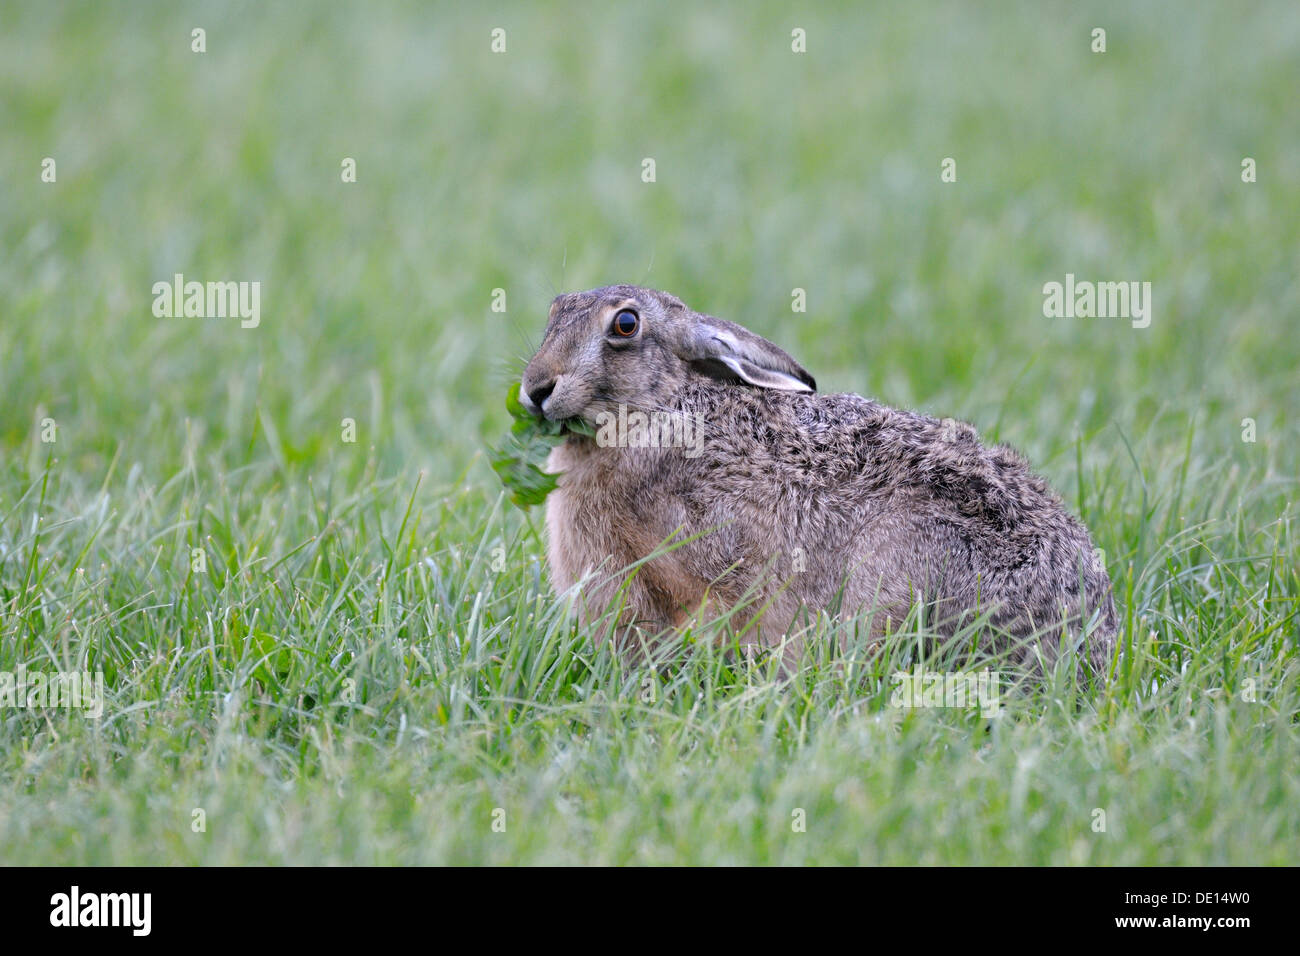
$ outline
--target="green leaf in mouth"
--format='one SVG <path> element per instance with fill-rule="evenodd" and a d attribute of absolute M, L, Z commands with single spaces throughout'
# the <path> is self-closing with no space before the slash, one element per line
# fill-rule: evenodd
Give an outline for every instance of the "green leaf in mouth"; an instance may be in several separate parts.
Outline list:
<path fill-rule="evenodd" d="M 513 420 L 510 431 L 503 440 L 490 450 L 490 463 L 509 493 L 511 502 L 522 509 L 541 504 L 557 486 L 557 476 L 546 472 L 543 467 L 552 448 L 564 441 L 571 432 L 593 438 L 596 432 L 588 423 L 578 418 L 556 421 L 536 417 L 523 406 L 519 399 L 521 384 L 514 381 L 508 390 L 505 405 Z"/>

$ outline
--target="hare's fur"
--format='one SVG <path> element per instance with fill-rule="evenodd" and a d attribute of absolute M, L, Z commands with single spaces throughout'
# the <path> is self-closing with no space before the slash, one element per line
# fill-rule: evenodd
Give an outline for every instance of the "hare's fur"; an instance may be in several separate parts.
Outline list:
<path fill-rule="evenodd" d="M 582 598 L 590 618 L 622 601 L 615 637 L 621 641 L 678 627 L 699 610 L 734 611 L 733 624 L 753 641 L 776 645 L 810 612 L 852 613 L 874 609 L 873 630 L 901 620 L 917 601 L 940 632 L 949 633 L 974 614 L 986 617 L 990 644 L 1009 643 L 1017 656 L 1056 657 L 1061 637 L 1084 643 L 1082 656 L 1103 674 L 1113 653 L 1117 622 L 1110 582 L 1085 528 L 1019 454 L 1006 446 L 984 447 L 971 426 L 891 408 L 853 394 L 816 395 L 813 379 L 786 352 L 737 325 L 694 312 L 670 295 L 629 285 L 557 296 L 543 342 L 523 375 L 525 403 L 555 420 L 581 418 L 593 425 L 625 409 L 692 417 L 702 430 L 700 447 L 609 447 L 577 433 L 553 451 L 549 467 L 562 475 L 547 504 L 549 559 L 553 586 L 564 591 L 586 576 Z M 625 308 L 639 316 L 638 334 L 626 341 L 610 329 L 612 317 Z M 645 561 L 628 576 L 611 573 Z"/>

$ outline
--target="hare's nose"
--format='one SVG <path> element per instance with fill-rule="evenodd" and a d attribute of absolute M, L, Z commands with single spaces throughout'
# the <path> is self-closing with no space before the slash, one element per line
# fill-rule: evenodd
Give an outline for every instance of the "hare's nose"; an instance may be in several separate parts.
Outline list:
<path fill-rule="evenodd" d="M 536 408 L 541 410 L 545 401 L 553 393 L 555 386 L 555 380 L 536 387 L 528 391 L 528 397 Z"/>

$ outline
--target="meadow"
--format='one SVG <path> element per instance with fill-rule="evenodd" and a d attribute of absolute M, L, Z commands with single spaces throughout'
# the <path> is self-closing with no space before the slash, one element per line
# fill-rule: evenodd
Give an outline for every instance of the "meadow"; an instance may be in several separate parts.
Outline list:
<path fill-rule="evenodd" d="M 1300 466 L 1300 149 L 1294 102 L 1300 11 L 1293 3 L 877 4 L 120 4 L 6 3 L 0 58 L 0 673 L 103 672 L 103 714 L 0 700 L 0 862 L 8 864 L 1300 864 L 1300 538 L 1295 527 Z M 821 386 L 964 421 L 1025 453 L 1091 529 L 1117 587 L 1124 646 L 1106 686 L 1080 684 L 1067 668 L 1008 684 L 1000 712 L 891 705 L 894 673 L 993 666 L 928 649 L 921 621 L 904 621 L 882 648 L 835 650 L 847 621 L 816 620 L 806 665 L 787 683 L 770 662 L 729 655 L 722 625 L 693 629 L 653 672 L 599 648 L 548 584 L 541 513 L 509 504 L 487 451 L 509 427 L 504 394 L 538 342 L 553 294 L 622 281 L 668 289 L 698 310 L 736 320 L 788 349 Z M 1150 320 L 1044 315 L 1045 283 L 1150 281 Z M 155 282 L 260 282 L 260 320 L 154 314 Z"/>

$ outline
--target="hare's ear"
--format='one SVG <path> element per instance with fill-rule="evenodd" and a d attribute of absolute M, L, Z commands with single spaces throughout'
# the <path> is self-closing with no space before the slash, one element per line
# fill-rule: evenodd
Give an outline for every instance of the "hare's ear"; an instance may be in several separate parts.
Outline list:
<path fill-rule="evenodd" d="M 677 354 L 705 374 L 724 379 L 737 379 L 762 388 L 809 392 L 816 391 L 816 383 L 812 376 L 779 347 L 737 324 L 707 316 L 695 315 L 695 321 L 683 326 L 674 347 Z"/>

